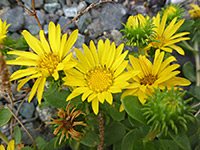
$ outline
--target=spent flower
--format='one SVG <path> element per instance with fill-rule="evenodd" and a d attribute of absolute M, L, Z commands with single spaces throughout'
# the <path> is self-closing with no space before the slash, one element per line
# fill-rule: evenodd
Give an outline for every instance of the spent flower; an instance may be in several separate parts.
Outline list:
<path fill-rule="evenodd" d="M 188 10 L 188 14 L 189 13 L 191 18 L 200 18 L 200 7 L 198 5 L 194 4 L 190 4 L 190 6 L 194 9 Z"/>
<path fill-rule="evenodd" d="M 139 73 L 136 71 L 124 72 L 125 69 L 129 61 L 124 59 L 128 53 L 126 50 L 122 55 L 122 51 L 124 46 L 123 43 L 116 48 L 115 43 L 110 44 L 110 41 L 107 39 L 104 44 L 103 40 L 99 40 L 98 45 L 98 53 L 93 41 L 90 42 L 90 48 L 83 44 L 84 55 L 79 49 L 75 49 L 75 52 L 78 59 L 73 59 L 77 64 L 75 68 L 71 69 L 67 72 L 67 76 L 62 79 L 66 82 L 63 84 L 74 87 L 74 89 L 71 94 L 67 97 L 67 101 L 72 99 L 77 96 L 82 94 L 82 101 L 85 101 L 87 99 L 88 102 L 92 102 L 92 108 L 95 114 L 98 114 L 99 110 L 99 101 L 103 104 L 105 100 L 111 105 L 113 101 L 112 93 L 119 93 L 130 83 L 126 82 L 132 77 Z"/>
<path fill-rule="evenodd" d="M 15 72 L 11 76 L 11 80 L 21 79 L 17 82 L 19 83 L 17 90 L 18 90 L 26 83 L 31 79 L 37 78 L 32 88 L 28 101 L 30 102 L 37 91 L 38 102 L 41 103 L 42 96 L 45 84 L 47 77 L 52 76 L 55 80 L 59 80 L 59 75 L 58 71 L 62 70 L 66 70 L 75 67 L 76 63 L 71 61 L 72 53 L 68 53 L 76 41 L 78 36 L 78 30 L 73 31 L 67 41 L 67 34 L 63 34 L 61 39 L 61 30 L 60 25 L 55 26 L 54 22 L 49 22 L 49 44 L 44 35 L 44 31 L 42 29 L 39 34 L 40 38 L 40 41 L 30 34 L 28 31 L 24 30 L 22 34 L 30 47 L 35 53 L 23 51 L 11 51 L 7 53 L 20 56 L 14 60 L 7 61 L 7 64 L 12 65 L 18 65 L 31 66 L 25 69 L 21 69 Z"/>
<path fill-rule="evenodd" d="M 65 135 L 67 139 L 69 139 L 69 135 L 67 134 L 70 134 L 72 138 L 79 141 L 81 140 L 80 137 L 81 135 L 82 137 L 83 133 L 81 133 L 75 130 L 74 128 L 78 125 L 87 126 L 83 121 L 75 121 L 76 118 L 81 114 L 86 115 L 80 110 L 76 110 L 76 107 L 74 107 L 70 112 L 70 106 L 73 107 L 73 105 L 68 102 L 66 109 L 65 111 L 63 108 L 60 108 L 57 113 L 58 117 L 59 117 L 58 119 L 54 119 L 50 117 L 53 121 L 54 122 L 46 122 L 46 124 L 54 124 L 56 128 L 53 134 L 56 135 L 60 132 L 61 132 L 60 141 L 59 139 L 59 144 L 60 144 L 64 136 Z"/>

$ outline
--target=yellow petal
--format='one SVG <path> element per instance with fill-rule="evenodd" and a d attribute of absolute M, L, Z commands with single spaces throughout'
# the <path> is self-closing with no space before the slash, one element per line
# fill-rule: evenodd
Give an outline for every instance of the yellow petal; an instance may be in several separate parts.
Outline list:
<path fill-rule="evenodd" d="M 89 89 L 86 87 L 79 87 L 75 89 L 74 89 L 71 94 L 67 97 L 66 101 L 68 101 L 80 95 Z"/>
<path fill-rule="evenodd" d="M 112 105 L 113 101 L 113 97 L 111 93 L 109 92 L 105 92 L 105 98 L 107 102 L 111 105 Z"/>
<path fill-rule="evenodd" d="M 5 150 L 4 146 L 2 145 L 0 145 L 0 150 Z"/>
<path fill-rule="evenodd" d="M 19 56 L 23 57 L 27 59 L 31 59 L 38 60 L 39 58 L 39 56 L 33 53 L 24 51 L 10 51 L 6 54 L 10 54 Z"/>
<path fill-rule="evenodd" d="M 37 61 L 29 59 L 21 59 L 21 57 L 19 57 L 15 60 L 12 60 L 6 61 L 6 64 L 11 65 L 17 65 L 32 66 L 37 66 L 38 65 Z"/>
<path fill-rule="evenodd" d="M 88 89 L 86 92 L 84 92 L 81 99 L 83 100 L 81 101 L 85 101 L 85 100 L 92 92 L 93 94 L 93 91 Z"/>
<path fill-rule="evenodd" d="M 32 102 L 31 101 L 35 94 L 37 90 L 42 78 L 38 78 L 35 82 L 31 90 L 29 97 L 28 102 Z"/>
<path fill-rule="evenodd" d="M 92 108 L 95 115 L 97 115 L 99 111 L 99 102 L 97 98 L 96 98 L 92 100 Z"/>
<path fill-rule="evenodd" d="M 43 93 L 46 80 L 46 78 L 42 78 L 38 87 L 37 94 L 38 103 L 41 104 L 42 96 Z"/>
<path fill-rule="evenodd" d="M 10 140 L 12 141 L 9 141 L 8 145 L 7 150 L 14 150 L 15 148 L 14 143 L 15 145 L 15 141 L 14 140 Z"/>
<path fill-rule="evenodd" d="M 99 63 L 99 58 L 97 52 L 96 47 L 93 41 L 91 39 L 90 44 L 90 49 L 94 59 L 95 63 L 95 65 L 98 65 Z"/>
<path fill-rule="evenodd" d="M 42 31 L 41 29 L 39 33 L 42 49 L 43 47 L 43 51 L 48 54 L 49 53 L 51 52 L 49 45 L 49 43 L 47 41 L 45 37 L 43 29 Z"/>

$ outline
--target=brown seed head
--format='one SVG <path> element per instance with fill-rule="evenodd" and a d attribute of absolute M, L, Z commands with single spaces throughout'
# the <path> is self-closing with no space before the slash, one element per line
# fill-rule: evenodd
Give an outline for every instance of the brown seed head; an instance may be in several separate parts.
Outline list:
<path fill-rule="evenodd" d="M 6 62 L 1 52 L 0 53 L 0 92 L 5 93 L 10 93 L 11 91 L 11 85 L 9 75 L 10 77 L 10 73 L 7 67 L 6 66 Z"/>

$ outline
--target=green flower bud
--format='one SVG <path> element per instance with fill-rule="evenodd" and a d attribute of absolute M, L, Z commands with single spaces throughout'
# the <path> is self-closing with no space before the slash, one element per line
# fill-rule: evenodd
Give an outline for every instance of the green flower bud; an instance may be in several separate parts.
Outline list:
<path fill-rule="evenodd" d="M 152 22 L 148 16 L 145 18 L 143 15 L 139 14 L 138 15 L 132 16 L 129 17 L 126 24 L 127 25 L 123 24 L 125 28 L 126 29 L 120 30 L 126 34 L 122 37 L 127 39 L 126 44 L 129 45 L 133 46 L 137 46 L 141 48 L 142 48 L 146 47 L 149 43 L 149 42 L 153 41 L 152 37 L 154 37 L 155 33 L 154 35 L 155 31 L 151 28 L 155 28 L 155 27 Z"/>
<path fill-rule="evenodd" d="M 148 96 L 147 101 L 147 102 L 144 106 L 143 111 L 144 111 L 143 115 L 145 115 L 147 120 L 147 124 L 151 125 L 151 130 L 158 130 L 160 134 L 161 133 L 164 132 L 166 136 L 167 134 L 169 129 L 174 131 L 176 135 L 178 132 L 179 128 L 183 128 L 187 131 L 187 122 L 190 121 L 194 121 L 194 119 L 193 112 L 195 111 L 190 108 L 192 107 L 186 104 L 193 99 L 191 99 L 183 100 L 183 96 L 185 95 L 186 91 L 182 92 L 180 92 L 178 88 L 175 91 L 173 87 L 172 89 L 168 91 L 166 87 L 162 92 L 160 89 L 155 89 L 155 93 L 152 94 L 152 96 Z"/>

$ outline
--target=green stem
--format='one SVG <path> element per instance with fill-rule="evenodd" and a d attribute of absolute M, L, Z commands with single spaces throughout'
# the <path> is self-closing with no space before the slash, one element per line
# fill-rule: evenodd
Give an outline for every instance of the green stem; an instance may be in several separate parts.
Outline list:
<path fill-rule="evenodd" d="M 143 56 L 144 54 L 145 56 L 145 52 L 144 48 L 142 48 L 138 46 L 138 48 L 139 54 Z"/>
<path fill-rule="evenodd" d="M 85 111 L 88 116 L 90 113 L 89 106 L 87 102 L 85 102 Z"/>
<path fill-rule="evenodd" d="M 0 137 L 8 146 L 9 141 L 7 137 L 0 131 Z"/>
<path fill-rule="evenodd" d="M 185 46 L 189 49 L 193 51 L 194 51 L 194 48 L 187 43 L 186 41 L 182 41 Z"/>
<path fill-rule="evenodd" d="M 155 139 L 159 132 L 158 129 L 154 129 L 156 130 L 151 130 L 146 136 L 143 140 L 144 142 L 147 141 L 153 141 Z"/>
<path fill-rule="evenodd" d="M 131 131 L 132 129 L 129 128 L 119 121 L 118 123 L 120 123 L 123 127 L 124 125 L 124 127 L 127 131 Z"/>
<path fill-rule="evenodd" d="M 195 56 L 196 70 L 196 86 L 200 86 L 200 71 L 199 73 L 200 67 L 200 63 L 198 49 L 198 42 L 196 39 L 194 43 L 194 49 L 198 52 L 194 54 Z"/>
<path fill-rule="evenodd" d="M 74 148 L 74 150 L 79 150 L 80 142 L 76 142 L 76 144 Z"/>

